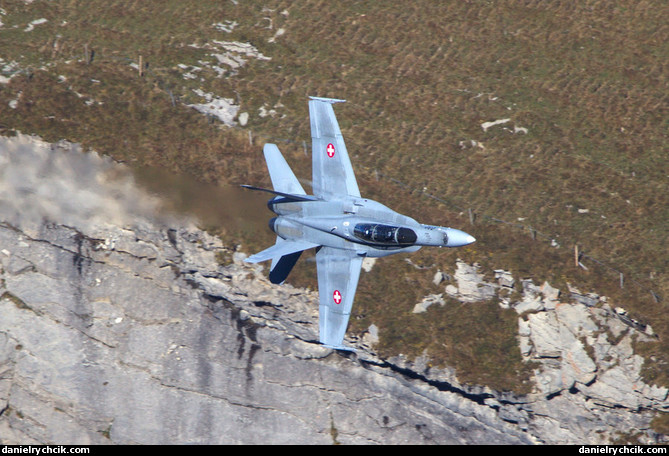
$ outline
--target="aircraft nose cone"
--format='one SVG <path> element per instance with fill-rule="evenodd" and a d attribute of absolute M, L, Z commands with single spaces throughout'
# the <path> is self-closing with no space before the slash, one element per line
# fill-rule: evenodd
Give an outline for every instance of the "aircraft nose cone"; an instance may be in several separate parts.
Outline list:
<path fill-rule="evenodd" d="M 455 229 L 449 229 L 448 234 L 448 240 L 447 247 L 459 247 L 468 245 L 476 241 L 474 237 L 465 232 Z"/>

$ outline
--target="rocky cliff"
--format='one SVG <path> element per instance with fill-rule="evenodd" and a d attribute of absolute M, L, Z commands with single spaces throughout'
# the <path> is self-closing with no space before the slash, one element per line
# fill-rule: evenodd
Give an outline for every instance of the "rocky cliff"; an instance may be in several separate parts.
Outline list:
<path fill-rule="evenodd" d="M 49 145 L 33 138 L 19 137 L 0 141 L 0 443 L 156 444 L 183 443 L 345 444 L 456 443 L 602 443 L 635 429 L 649 443 L 663 440 L 648 428 L 655 411 L 668 410 L 667 389 L 642 384 L 639 373 L 642 360 L 631 350 L 630 337 L 649 337 L 647 328 L 634 328 L 600 298 L 573 291 L 561 294 L 552 288 L 524 282 L 522 297 L 516 300 L 508 290 L 515 279 L 509 272 L 497 271 L 495 283 L 486 283 L 476 266 L 459 263 L 443 293 L 469 303 L 495 296 L 519 312 L 519 343 L 526 359 L 537 362 L 535 394 L 523 397 L 459 383 L 452 371 L 428 368 L 428 359 L 381 359 L 374 353 L 374 329 L 362 340 L 348 341 L 359 349 L 353 354 L 336 353 L 317 344 L 317 293 L 268 283 L 262 266 L 250 267 L 242 263 L 244 254 L 227 250 L 219 241 L 186 220 L 161 214 L 159 202 L 138 188 L 124 168 L 94 154 L 83 154 L 70 144 Z M 437 295 L 416 306 L 417 313 L 445 302 Z"/>

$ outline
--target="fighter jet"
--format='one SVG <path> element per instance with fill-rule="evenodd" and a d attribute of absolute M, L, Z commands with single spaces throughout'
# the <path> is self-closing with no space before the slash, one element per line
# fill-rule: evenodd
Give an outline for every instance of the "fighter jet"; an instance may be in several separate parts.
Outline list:
<path fill-rule="evenodd" d="M 307 194 L 275 144 L 265 144 L 263 151 L 274 190 L 245 185 L 243 187 L 275 194 L 266 204 L 277 216 L 269 220 L 269 228 L 278 236 L 273 246 L 245 259 L 249 264 L 272 260 L 269 275 L 270 282 L 277 284 L 283 283 L 303 252 L 308 249 L 316 249 L 319 296 L 319 341 L 325 346 L 339 350 L 352 350 L 343 343 L 360 274 L 363 258 L 368 257 L 381 257 L 404 252 L 415 252 L 423 246 L 460 247 L 475 242 L 475 238 L 465 232 L 451 228 L 421 224 L 409 217 L 398 213 L 378 202 L 361 197 L 350 159 L 332 105 L 346 100 L 310 97 L 309 106 L 312 142 L 312 195 Z"/>

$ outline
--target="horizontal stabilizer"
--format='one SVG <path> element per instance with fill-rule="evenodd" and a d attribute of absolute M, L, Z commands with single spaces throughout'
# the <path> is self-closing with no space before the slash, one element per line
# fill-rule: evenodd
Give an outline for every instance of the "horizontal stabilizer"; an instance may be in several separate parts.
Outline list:
<path fill-rule="evenodd" d="M 319 201 L 320 199 L 314 196 L 305 194 L 301 195 L 286 193 L 274 190 L 257 187 L 249 185 L 241 185 L 241 187 L 253 190 L 261 191 L 270 193 L 290 199 L 296 201 Z"/>
<path fill-rule="evenodd" d="M 248 263 L 257 263 L 276 258 L 279 258 L 296 252 L 300 252 L 308 249 L 317 247 L 320 245 L 306 241 L 300 241 L 287 241 L 278 243 L 271 247 L 253 255 L 243 260 Z"/>

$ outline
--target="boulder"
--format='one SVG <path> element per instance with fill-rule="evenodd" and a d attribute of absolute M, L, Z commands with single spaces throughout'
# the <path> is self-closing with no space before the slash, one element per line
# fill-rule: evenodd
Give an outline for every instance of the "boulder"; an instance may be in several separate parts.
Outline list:
<path fill-rule="evenodd" d="M 480 267 L 476 264 L 470 265 L 463 261 L 458 260 L 456 264 L 456 270 L 453 276 L 457 283 L 457 287 L 451 284 L 445 287 L 445 291 L 448 295 L 464 302 L 473 302 L 486 301 L 495 297 L 497 287 L 484 281 L 484 276 L 478 272 Z"/>
<path fill-rule="evenodd" d="M 413 309 L 412 313 L 416 314 L 417 313 L 422 313 L 427 311 L 427 308 L 434 304 L 438 304 L 442 306 L 446 304 L 443 298 L 443 294 L 430 294 L 423 298 L 423 300 L 415 305 Z"/>

